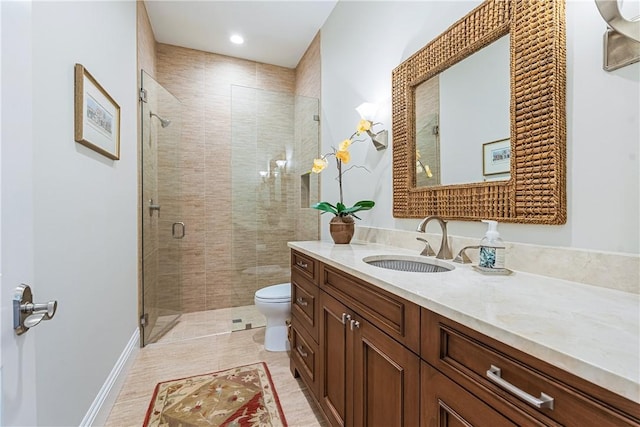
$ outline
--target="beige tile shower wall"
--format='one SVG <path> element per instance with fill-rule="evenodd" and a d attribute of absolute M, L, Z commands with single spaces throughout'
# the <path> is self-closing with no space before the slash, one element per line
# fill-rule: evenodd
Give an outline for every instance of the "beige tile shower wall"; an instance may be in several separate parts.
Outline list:
<path fill-rule="evenodd" d="M 233 269 L 232 288 L 235 293 L 235 300 L 241 305 L 251 304 L 256 290 L 267 285 L 288 281 L 288 251 L 286 243 L 294 237 L 294 209 L 290 165 L 280 169 L 275 161 L 287 159 L 287 153 L 293 152 L 294 98 L 293 93 L 287 93 L 233 86 L 232 91 L 232 188 L 233 193 L 232 214 L 233 221 L 232 240 L 232 263 Z M 267 177 L 261 177 L 259 171 L 268 173 Z"/>
<path fill-rule="evenodd" d="M 144 70 L 153 77 L 155 77 L 156 62 L 155 43 L 155 39 L 148 15 L 143 1 L 139 0 L 137 2 L 137 52 L 138 70 Z"/>
<path fill-rule="evenodd" d="M 151 138 L 155 144 L 155 148 L 157 152 L 158 178 L 158 196 L 156 203 L 160 205 L 160 211 L 149 215 L 156 218 L 156 232 L 159 237 L 159 267 L 157 293 L 157 305 L 161 316 L 177 314 L 182 311 L 181 273 L 184 267 L 182 246 L 184 240 L 173 238 L 173 227 L 176 223 L 176 233 L 180 233 L 180 228 L 177 223 L 183 221 L 184 199 L 182 195 L 182 163 L 180 159 L 181 146 L 174 143 L 180 141 L 182 133 L 182 105 L 172 94 L 157 84 L 155 90 L 158 97 L 158 104 L 153 111 L 161 117 L 172 122 L 166 127 L 162 127 L 159 118 L 150 116 L 151 126 Z"/>
<path fill-rule="evenodd" d="M 314 158 L 318 158 L 319 122 L 314 120 L 313 116 L 319 113 L 318 99 L 297 96 L 295 108 L 295 138 L 294 161 L 297 166 L 293 191 L 295 197 L 294 206 L 296 206 L 295 224 L 295 233 L 294 240 L 319 240 L 319 211 L 310 208 L 311 205 L 319 201 L 320 193 L 319 174 L 310 173 L 311 166 Z M 302 190 L 304 174 L 308 182 L 308 188 Z"/>
<path fill-rule="evenodd" d="M 183 219 L 187 226 L 182 263 L 182 287 L 183 311 L 190 312 L 252 303 L 254 290 L 273 280 L 280 280 L 267 269 L 247 281 L 246 263 L 273 263 L 278 266 L 282 261 L 259 258 L 257 253 L 259 236 L 247 238 L 247 243 L 236 236 L 245 226 L 255 226 L 259 213 L 232 213 L 233 199 L 232 175 L 234 169 L 247 167 L 232 163 L 231 100 L 232 85 L 235 85 L 293 94 L 295 86 L 294 70 L 163 44 L 157 44 L 157 80 L 182 101 L 183 109 L 182 137 L 179 158 L 182 172 L 181 181 L 183 192 Z M 240 265 L 234 260 L 234 252 L 242 253 Z M 250 176 L 258 176 L 249 165 Z M 234 233 L 234 223 L 238 230 Z M 285 263 L 289 259 L 285 253 Z"/>
<path fill-rule="evenodd" d="M 318 240 L 320 235 L 319 226 L 319 211 L 308 207 L 312 204 L 318 202 L 320 197 L 320 183 L 318 175 L 311 173 L 309 177 L 308 202 L 306 197 L 302 200 L 301 179 L 302 174 L 310 170 L 314 158 L 320 155 L 319 151 L 320 129 L 319 123 L 309 119 L 315 114 L 319 115 L 320 110 L 321 82 L 320 31 L 319 31 L 296 67 L 296 85 L 295 89 L 296 99 L 296 118 L 294 159 L 298 172 L 294 186 L 296 201 L 297 214 L 295 218 L 296 224 L 296 231 L 295 240 Z"/>
<path fill-rule="evenodd" d="M 319 99 L 321 95 L 321 78 L 320 32 L 318 32 L 304 54 L 296 68 L 296 78 L 295 95 Z"/>

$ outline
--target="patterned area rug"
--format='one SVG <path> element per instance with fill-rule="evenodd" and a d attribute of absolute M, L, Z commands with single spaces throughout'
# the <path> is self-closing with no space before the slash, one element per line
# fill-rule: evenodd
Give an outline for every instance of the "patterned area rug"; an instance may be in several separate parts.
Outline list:
<path fill-rule="evenodd" d="M 144 421 L 144 427 L 158 426 L 175 427 L 217 426 L 244 427 L 262 426 L 283 427 L 287 426 L 281 407 L 266 364 L 262 362 L 217 372 L 159 383 L 156 387 Z"/>

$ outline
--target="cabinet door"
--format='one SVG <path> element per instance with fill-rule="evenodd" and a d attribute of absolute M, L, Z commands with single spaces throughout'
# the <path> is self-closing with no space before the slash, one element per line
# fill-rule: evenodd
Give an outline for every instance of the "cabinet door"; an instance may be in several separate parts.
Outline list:
<path fill-rule="evenodd" d="M 368 322 L 355 315 L 348 324 L 347 328 L 352 335 L 353 345 L 353 363 L 352 367 L 354 382 L 353 395 L 354 403 L 353 426 L 386 427 L 390 426 L 401 427 L 413 427 L 419 424 L 420 361 L 418 356 Z"/>
<path fill-rule="evenodd" d="M 351 425 L 352 423 L 347 424 L 347 415 L 352 413 L 350 407 L 352 407 L 351 394 L 348 390 L 352 385 L 351 378 L 347 378 L 348 370 L 347 366 L 351 363 L 351 343 L 348 338 L 345 322 L 350 316 L 345 306 L 321 291 L 320 300 L 320 328 L 319 347 L 320 351 L 319 376 L 319 394 L 320 404 L 329 422 L 334 426 L 340 426 Z"/>
<path fill-rule="evenodd" d="M 454 426 L 467 427 L 471 426 L 478 427 L 512 427 L 517 425 L 506 418 L 482 401 L 423 361 L 421 371 L 421 423 L 421 427 L 445 427 Z"/>

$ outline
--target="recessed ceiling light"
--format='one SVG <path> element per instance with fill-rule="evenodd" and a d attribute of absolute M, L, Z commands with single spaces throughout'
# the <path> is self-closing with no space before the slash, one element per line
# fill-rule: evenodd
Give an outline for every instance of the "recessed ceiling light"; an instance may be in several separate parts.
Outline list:
<path fill-rule="evenodd" d="M 243 37 L 237 34 L 235 34 L 230 37 L 230 41 L 235 44 L 243 44 L 244 42 L 244 41 Z"/>

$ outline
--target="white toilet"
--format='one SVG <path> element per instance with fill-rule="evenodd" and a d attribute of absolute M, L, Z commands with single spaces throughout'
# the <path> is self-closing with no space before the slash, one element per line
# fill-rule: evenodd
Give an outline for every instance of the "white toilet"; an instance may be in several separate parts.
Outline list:
<path fill-rule="evenodd" d="M 283 283 L 266 287 L 259 290 L 255 293 L 254 300 L 256 306 L 259 312 L 265 316 L 266 320 L 265 339 L 264 344 L 266 351 L 285 351 L 289 349 L 289 343 L 287 337 L 287 329 L 286 320 L 290 318 L 291 308 L 291 283 Z"/>

